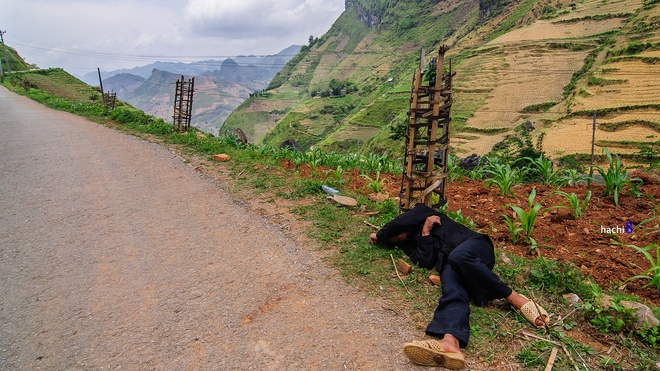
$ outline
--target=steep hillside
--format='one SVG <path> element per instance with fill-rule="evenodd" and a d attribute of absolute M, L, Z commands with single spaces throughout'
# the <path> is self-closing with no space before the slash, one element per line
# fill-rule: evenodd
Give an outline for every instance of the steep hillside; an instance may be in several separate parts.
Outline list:
<path fill-rule="evenodd" d="M 58 68 L 52 68 L 50 69 L 41 69 L 25 71 L 13 72 L 7 77 L 11 86 L 16 86 L 23 87 L 27 85 L 30 88 L 40 89 L 45 91 L 54 96 L 61 97 L 74 101 L 87 102 L 100 101 L 101 97 L 100 92 L 95 88 L 86 84 L 62 69 Z"/>
<path fill-rule="evenodd" d="M 553 158 L 575 153 L 587 153 L 590 149 L 590 130 L 585 129 L 597 109 L 600 113 L 597 145 L 618 141 L 622 152 L 636 152 L 641 143 L 656 141 L 660 119 L 657 93 L 660 89 L 659 36 L 660 10 L 656 0 L 585 0 L 573 4 L 570 0 L 464 0 L 405 0 L 394 2 L 383 0 L 346 1 L 346 10 L 327 33 L 304 47 L 271 82 L 267 93 L 250 98 L 238 107 L 225 122 L 223 129 L 243 128 L 251 141 L 277 145 L 287 138 L 294 138 L 305 146 L 320 146 L 328 149 L 359 148 L 363 151 L 388 152 L 400 156 L 401 140 L 391 140 L 392 129 L 405 123 L 413 71 L 419 65 L 419 53 L 423 46 L 432 57 L 440 44 L 451 45 L 449 56 L 456 72 L 451 146 L 454 152 L 487 154 L 494 147 L 500 151 L 515 147 L 520 127 L 529 119 L 536 128 L 534 141 Z M 341 86 L 347 88 L 346 95 L 339 95 Z"/>
<path fill-rule="evenodd" d="M 8 46 L 5 46 L 7 57 L 9 61 L 9 68 L 10 72 L 22 71 L 35 69 L 39 68 L 35 65 L 27 64 L 22 57 L 18 54 L 16 50 Z M 5 55 L 4 50 L 0 47 L 0 63 L 2 63 L 2 68 L 4 73 L 7 73 L 7 65 L 5 59 Z"/>

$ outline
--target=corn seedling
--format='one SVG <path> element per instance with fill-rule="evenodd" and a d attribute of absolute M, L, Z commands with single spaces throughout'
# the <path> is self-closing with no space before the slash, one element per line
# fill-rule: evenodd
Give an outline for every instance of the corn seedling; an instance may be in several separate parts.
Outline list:
<path fill-rule="evenodd" d="M 619 206 L 619 194 L 625 189 L 630 188 L 631 194 L 637 197 L 642 196 L 638 189 L 638 185 L 634 182 L 642 182 L 640 178 L 628 179 L 628 175 L 621 163 L 619 156 L 615 154 L 616 158 L 615 161 L 607 148 L 602 148 L 608 158 L 609 166 L 606 170 L 598 166 L 594 166 L 604 179 L 605 183 L 605 188 L 602 195 L 607 197 L 612 196 L 614 200 L 617 210 Z"/>
<path fill-rule="evenodd" d="M 557 172 L 553 172 L 553 165 L 552 161 L 542 156 L 538 158 L 525 157 L 516 161 L 525 160 L 529 162 L 529 168 L 525 173 L 530 176 L 529 180 L 533 181 L 538 181 L 544 184 L 555 185 L 561 182 L 561 178 Z"/>
<path fill-rule="evenodd" d="M 660 233 L 660 216 L 656 216 L 646 219 L 638 224 L 638 227 L 643 227 L 641 226 L 647 223 L 651 223 L 650 226 L 641 228 L 639 232 L 649 232 L 645 234 L 644 233 L 644 237 L 658 233 Z"/>
<path fill-rule="evenodd" d="M 590 201 L 592 195 L 591 191 L 587 191 L 584 201 L 580 203 L 578 196 L 574 193 L 569 194 L 565 192 L 561 191 L 555 191 L 551 193 L 554 194 L 560 195 L 567 199 L 559 206 L 561 207 L 566 207 L 562 205 L 567 202 L 571 206 L 568 208 L 572 211 L 573 215 L 576 220 L 582 219 L 585 214 L 588 202 Z"/>
<path fill-rule="evenodd" d="M 368 194 L 370 189 L 375 193 L 381 193 L 384 188 L 384 184 L 386 181 L 389 185 L 389 180 L 385 178 L 381 179 L 380 176 L 380 171 L 376 171 L 376 177 L 372 178 L 365 174 L 360 175 L 368 180 L 367 182 L 364 187 L 366 190 Z"/>
<path fill-rule="evenodd" d="M 510 196 L 515 198 L 512 189 L 521 185 L 513 185 L 519 181 L 519 171 L 516 169 L 512 169 L 509 164 L 504 165 L 499 163 L 493 164 L 493 169 L 486 170 L 486 172 L 491 174 L 492 178 L 486 180 L 485 185 L 489 188 L 495 185 L 500 189 L 502 196 Z"/>
<path fill-rule="evenodd" d="M 628 247 L 633 248 L 639 253 L 643 254 L 651 264 L 651 268 L 647 270 L 642 274 L 629 278 L 626 282 L 637 279 L 644 279 L 648 280 L 648 283 L 642 287 L 653 286 L 658 290 L 660 290 L 660 245 L 656 244 L 652 244 L 645 247 L 641 248 L 634 245 L 623 245 Z M 649 251 L 653 249 L 657 250 L 656 251 L 656 256 L 655 258 L 651 255 Z"/>
<path fill-rule="evenodd" d="M 502 214 L 505 220 L 506 224 L 507 227 L 510 233 L 512 242 L 513 244 L 517 244 L 521 237 L 521 233 L 523 232 L 523 228 L 521 228 L 519 222 L 515 219 L 517 218 L 511 218 L 507 215 L 506 214 Z"/>
<path fill-rule="evenodd" d="M 505 205 L 512 208 L 520 222 L 520 225 L 526 235 L 524 240 L 528 243 L 533 243 L 533 247 L 537 245 L 535 241 L 532 238 L 534 228 L 534 224 L 538 215 L 543 213 L 552 209 L 558 208 L 560 206 L 554 206 L 541 211 L 542 205 L 538 203 L 535 203 L 536 189 L 533 189 L 528 198 L 529 211 L 525 212 L 521 207 L 509 204 Z"/>
<path fill-rule="evenodd" d="M 326 176 L 324 180 L 331 176 L 333 179 L 340 183 L 344 183 L 346 175 L 348 178 L 348 182 L 350 183 L 352 179 L 350 173 L 344 173 L 344 171 L 341 165 L 338 165 L 336 169 L 334 170 L 331 169 L 326 172 Z"/>

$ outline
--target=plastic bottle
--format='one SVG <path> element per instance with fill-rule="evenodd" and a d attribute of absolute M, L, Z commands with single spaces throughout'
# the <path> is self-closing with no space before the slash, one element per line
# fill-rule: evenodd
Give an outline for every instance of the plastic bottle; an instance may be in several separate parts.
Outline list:
<path fill-rule="evenodd" d="M 326 185 L 321 185 L 321 187 L 323 190 L 324 191 L 330 194 L 331 194 L 335 195 L 339 193 L 339 191 L 332 188 Z"/>

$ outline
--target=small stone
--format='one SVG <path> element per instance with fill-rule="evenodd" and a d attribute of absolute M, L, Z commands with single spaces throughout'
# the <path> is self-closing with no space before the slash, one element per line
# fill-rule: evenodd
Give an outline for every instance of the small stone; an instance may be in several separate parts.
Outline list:
<path fill-rule="evenodd" d="M 596 253 L 600 253 L 602 251 L 600 249 L 596 249 Z"/>
<path fill-rule="evenodd" d="M 495 213 L 497 210 L 494 208 L 490 209 L 491 214 L 492 213 Z"/>
<path fill-rule="evenodd" d="M 435 275 L 431 275 L 430 277 L 429 275 L 429 280 L 433 285 L 437 286 L 441 285 L 441 280 L 439 276 Z"/>
<path fill-rule="evenodd" d="M 327 199 L 335 202 L 338 203 L 343 206 L 347 206 L 352 207 L 357 206 L 357 202 L 358 201 L 353 198 L 345 196 L 333 195 L 335 196 L 328 196 Z"/>
<path fill-rule="evenodd" d="M 631 235 L 630 239 L 633 241 L 636 241 L 638 237 L 636 236 L 638 235 L 635 234 Z"/>
<path fill-rule="evenodd" d="M 228 161 L 230 160 L 230 156 L 226 154 L 217 154 L 213 156 L 213 159 L 217 161 L 224 162 Z"/>
<path fill-rule="evenodd" d="M 587 234 L 591 233 L 589 232 L 589 228 L 584 228 L 584 232 Z"/>
<path fill-rule="evenodd" d="M 571 237 L 576 235 L 576 233 L 568 233 L 568 236 Z"/>
<path fill-rule="evenodd" d="M 492 232 L 495 233 L 499 232 L 498 231 L 498 229 L 497 228 L 493 228 Z"/>
<path fill-rule="evenodd" d="M 562 296 L 568 301 L 573 304 L 578 304 L 582 302 L 581 298 L 577 295 L 573 293 L 569 293 L 571 294 L 566 294 Z"/>
<path fill-rule="evenodd" d="M 197 137 L 201 139 L 206 139 L 207 137 L 207 136 L 200 132 L 196 132 Z"/>
<path fill-rule="evenodd" d="M 453 196 L 455 197 L 453 198 L 457 199 L 461 199 L 462 197 L 462 196 L 457 194 Z"/>
<path fill-rule="evenodd" d="M 500 259 L 502 263 L 506 264 L 510 264 L 512 263 L 511 259 L 505 254 L 503 252 L 500 256 Z"/>
<path fill-rule="evenodd" d="M 484 199 L 486 198 L 477 200 L 477 203 L 482 204 L 486 204 L 484 203 L 488 202 L 488 199 Z"/>
<path fill-rule="evenodd" d="M 412 266 L 404 261 L 400 259 L 399 258 L 397 265 L 399 272 L 403 275 L 408 275 L 412 270 Z"/>
<path fill-rule="evenodd" d="M 554 215 L 558 213 L 558 209 L 554 209 L 549 212 Z"/>
<path fill-rule="evenodd" d="M 377 203 L 381 203 L 386 200 L 389 199 L 389 195 L 385 193 L 372 193 L 367 197 L 371 200 Z"/>
<path fill-rule="evenodd" d="M 626 301 L 621 300 L 620 303 L 624 308 L 630 309 L 634 309 L 637 313 L 636 313 L 638 320 L 635 327 L 639 330 L 645 327 L 645 326 L 652 327 L 658 326 L 660 323 L 650 308 L 642 304 L 634 302 Z M 611 305 L 611 301 L 614 300 L 613 297 L 605 295 L 601 298 L 597 299 L 604 308 L 609 308 Z"/>

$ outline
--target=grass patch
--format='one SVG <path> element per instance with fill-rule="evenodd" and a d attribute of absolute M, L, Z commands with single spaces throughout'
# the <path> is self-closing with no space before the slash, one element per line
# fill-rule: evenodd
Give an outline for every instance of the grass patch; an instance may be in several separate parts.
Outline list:
<path fill-rule="evenodd" d="M 490 135 L 498 134 L 506 132 L 512 130 L 509 128 L 486 128 L 466 127 L 462 127 L 459 132 L 466 133 L 474 133 Z"/>
<path fill-rule="evenodd" d="M 524 15 L 526 13 L 531 10 L 534 5 L 539 1 L 537 0 L 526 0 L 516 7 L 515 11 L 496 29 L 490 39 L 493 40 L 502 35 L 509 32 L 513 29 L 515 25 Z"/>
<path fill-rule="evenodd" d="M 522 111 L 527 112 L 546 112 L 551 108 L 555 106 L 559 102 L 546 102 L 544 103 L 534 104 L 523 108 Z"/>
<path fill-rule="evenodd" d="M 598 21 L 615 18 L 626 18 L 630 17 L 634 15 L 633 13 L 625 13 L 621 12 L 623 13 L 618 13 L 614 14 L 610 13 L 597 15 L 590 15 L 582 17 L 556 21 L 551 23 L 558 24 L 564 24 L 581 22 L 587 20 L 591 20 Z"/>
<path fill-rule="evenodd" d="M 596 85 L 598 86 L 602 86 L 619 84 L 623 84 L 629 81 L 625 79 L 606 79 L 599 77 L 595 76 L 591 73 L 587 81 L 587 85 L 592 86 Z"/>
<path fill-rule="evenodd" d="M 625 129 L 630 127 L 637 126 L 646 127 L 660 133 L 660 123 L 650 121 L 642 120 L 628 120 L 628 121 L 601 123 L 599 125 L 599 129 L 605 131 L 609 132 L 613 132 Z"/>
<path fill-rule="evenodd" d="M 603 63 L 607 64 L 612 63 L 626 61 L 640 61 L 647 64 L 656 64 L 660 63 L 660 57 L 652 57 L 632 56 L 624 56 L 620 57 L 615 57 L 607 58 Z"/>

